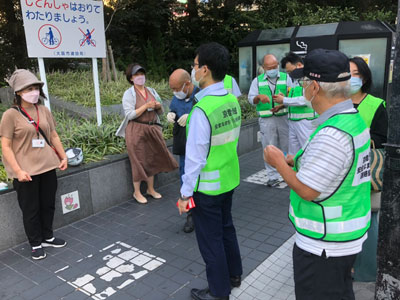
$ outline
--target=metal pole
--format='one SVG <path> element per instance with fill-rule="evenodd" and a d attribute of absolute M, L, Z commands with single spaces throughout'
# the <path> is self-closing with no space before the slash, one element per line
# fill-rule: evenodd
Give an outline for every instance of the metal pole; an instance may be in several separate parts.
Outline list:
<path fill-rule="evenodd" d="M 43 58 L 38 58 L 38 62 L 40 75 L 40 79 L 44 82 L 43 89 L 43 91 L 47 99 L 45 99 L 44 103 L 46 107 L 50 110 L 51 110 L 50 105 L 50 100 L 47 86 L 47 82 L 45 68 L 44 62 Z"/>
<path fill-rule="evenodd" d="M 377 262 L 378 266 L 375 293 L 375 299 L 383 300 L 394 299 L 400 299 L 400 117 L 400 26 L 397 22 L 392 88 L 392 93 L 388 108 L 389 121 L 388 128 L 388 140 L 385 146 L 386 153 L 384 167 L 383 182 L 383 186 L 379 224 L 379 231 L 377 255 Z M 398 4 L 397 20 L 400 20 L 400 0 Z"/>
<path fill-rule="evenodd" d="M 102 122 L 101 104 L 100 99 L 100 93 L 99 84 L 98 71 L 97 58 L 92 58 L 93 72 L 93 77 L 95 92 L 96 109 L 97 119 L 98 126 L 101 126 Z"/>

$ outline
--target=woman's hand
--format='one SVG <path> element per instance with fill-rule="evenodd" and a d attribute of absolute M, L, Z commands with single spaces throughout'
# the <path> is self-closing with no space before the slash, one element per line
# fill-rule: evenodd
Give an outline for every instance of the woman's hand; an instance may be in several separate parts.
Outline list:
<path fill-rule="evenodd" d="M 150 101 L 146 103 L 146 105 L 147 109 L 151 108 L 152 109 L 156 108 L 156 101 Z"/>
<path fill-rule="evenodd" d="M 58 167 L 59 169 L 63 171 L 67 169 L 68 167 L 68 160 L 69 159 L 65 158 L 63 159 L 62 159 Z"/>
<path fill-rule="evenodd" d="M 32 181 L 32 179 L 30 175 L 25 171 L 23 170 L 21 170 L 17 172 L 17 177 L 19 182 L 25 182 Z"/>
<path fill-rule="evenodd" d="M 157 110 L 161 108 L 161 103 L 157 102 L 159 101 L 154 101 L 155 103 L 155 109 L 157 109 Z"/>

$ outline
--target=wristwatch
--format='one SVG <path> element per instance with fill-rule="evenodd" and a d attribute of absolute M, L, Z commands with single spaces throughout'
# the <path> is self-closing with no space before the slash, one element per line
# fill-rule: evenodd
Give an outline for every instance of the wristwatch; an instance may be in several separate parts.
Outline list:
<path fill-rule="evenodd" d="M 183 201 L 187 201 L 191 198 L 190 197 L 186 197 L 182 195 L 181 195 L 180 199 Z"/>

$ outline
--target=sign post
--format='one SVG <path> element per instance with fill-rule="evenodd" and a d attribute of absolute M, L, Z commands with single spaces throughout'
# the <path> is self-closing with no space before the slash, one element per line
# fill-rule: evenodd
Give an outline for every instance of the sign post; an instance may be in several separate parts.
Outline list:
<path fill-rule="evenodd" d="M 72 2 L 65 0 L 42 1 L 32 0 L 21 0 L 21 6 L 28 52 L 28 56 L 38 58 L 41 80 L 45 82 L 44 91 L 48 98 L 46 77 L 43 58 L 92 58 L 93 66 L 93 74 L 98 126 L 102 124 L 101 115 L 100 96 L 98 76 L 97 59 L 106 57 L 106 46 L 104 26 L 104 21 L 103 2 L 98 0 L 76 0 Z M 50 107 L 49 102 L 45 101 L 46 106 Z"/>

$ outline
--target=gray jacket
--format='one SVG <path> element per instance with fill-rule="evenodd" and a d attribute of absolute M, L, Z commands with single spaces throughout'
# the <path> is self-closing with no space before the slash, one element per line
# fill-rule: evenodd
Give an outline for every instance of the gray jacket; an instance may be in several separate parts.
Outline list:
<path fill-rule="evenodd" d="M 136 93 L 134 88 L 132 85 L 132 87 L 125 91 L 124 96 L 123 94 L 122 104 L 125 116 L 120 126 L 115 134 L 121 137 L 125 137 L 125 130 L 129 121 L 134 119 L 138 117 L 136 114 Z M 148 87 L 147 88 L 151 93 L 157 101 L 161 103 L 162 101 L 160 97 L 154 88 Z M 163 113 L 163 106 L 161 106 L 161 109 L 156 113 L 161 114 Z M 160 123 L 160 120 L 157 114 L 157 122 Z"/>

